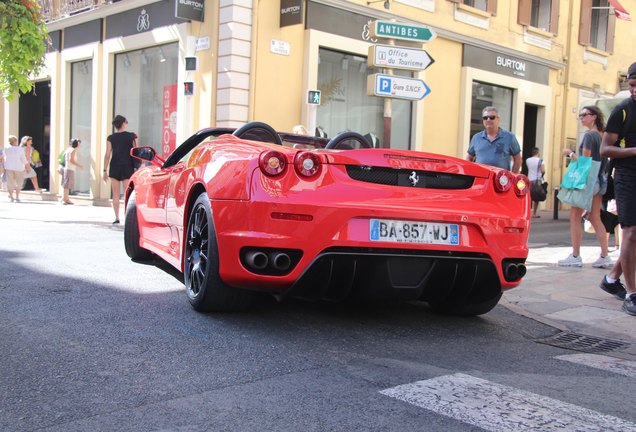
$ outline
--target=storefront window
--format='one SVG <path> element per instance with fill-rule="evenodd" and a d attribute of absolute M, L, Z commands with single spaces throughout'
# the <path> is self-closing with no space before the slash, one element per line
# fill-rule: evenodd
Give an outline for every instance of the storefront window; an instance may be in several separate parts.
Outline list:
<path fill-rule="evenodd" d="M 318 86 L 321 91 L 321 104 L 317 110 L 316 124 L 318 129 L 329 137 L 335 137 L 339 132 L 350 131 L 357 132 L 367 136 L 378 147 L 383 147 L 382 142 L 384 130 L 384 98 L 367 95 L 367 76 L 378 71 L 367 66 L 367 58 L 347 53 L 339 52 L 321 48 L 318 75 Z M 391 148 L 410 149 L 411 115 L 411 101 L 392 99 Z"/>
<path fill-rule="evenodd" d="M 71 193 L 86 194 L 90 194 L 92 157 L 91 154 L 92 145 L 91 140 L 92 120 L 92 83 L 93 73 L 91 60 L 71 63 L 71 106 L 70 137 L 79 139 L 81 143 L 76 153 L 76 158 L 83 168 L 75 170 L 75 190 Z M 69 143 L 64 143 L 64 150 L 68 147 Z"/>
<path fill-rule="evenodd" d="M 164 127 L 174 123 L 174 119 L 164 119 L 163 111 L 176 112 L 177 79 L 178 71 L 178 43 L 170 44 L 117 54 L 115 64 L 115 74 L 114 115 L 120 114 L 128 119 L 128 130 L 134 132 L 138 135 L 138 143 L 142 146 L 150 146 L 156 149 L 159 154 L 165 156 L 175 148 L 174 128 Z M 171 109 L 164 109 L 168 105 Z"/>
<path fill-rule="evenodd" d="M 473 81 L 472 86 L 471 121 L 470 132 L 471 138 L 474 134 L 484 130 L 482 119 L 482 109 L 488 106 L 494 106 L 498 111 L 500 118 L 500 127 L 507 130 L 511 131 L 512 109 L 512 102 L 513 90 L 511 89 L 477 81 Z"/>

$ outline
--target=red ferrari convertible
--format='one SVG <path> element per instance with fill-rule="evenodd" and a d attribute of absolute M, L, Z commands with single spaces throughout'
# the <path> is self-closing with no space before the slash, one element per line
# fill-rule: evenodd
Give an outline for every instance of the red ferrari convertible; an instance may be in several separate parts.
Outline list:
<path fill-rule="evenodd" d="M 529 184 L 526 176 L 444 155 L 372 147 L 364 136 L 349 131 L 330 139 L 279 133 L 265 123 L 252 122 L 238 129 L 212 128 L 199 131 L 178 147 L 165 161 L 150 147 L 133 148 L 131 155 L 148 163 L 133 175 L 126 190 L 126 214 L 124 234 L 126 253 L 134 260 L 144 260 L 155 254 L 183 273 L 188 299 L 196 311 L 225 311 L 246 309 L 257 292 L 330 301 L 350 299 L 390 299 L 426 301 L 434 310 L 461 315 L 476 315 L 488 312 L 497 304 L 504 290 L 517 286 L 525 274 L 530 211 Z"/>

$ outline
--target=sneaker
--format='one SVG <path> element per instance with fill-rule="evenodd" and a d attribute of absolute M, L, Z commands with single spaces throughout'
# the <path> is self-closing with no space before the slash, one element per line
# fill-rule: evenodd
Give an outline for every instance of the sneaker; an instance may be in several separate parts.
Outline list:
<path fill-rule="evenodd" d="M 626 296 L 622 307 L 625 312 L 630 315 L 636 316 L 636 293 L 630 293 L 630 294 Z"/>
<path fill-rule="evenodd" d="M 620 281 L 620 279 L 616 280 L 615 282 L 610 284 L 607 280 L 605 276 L 604 276 L 599 286 L 602 290 L 612 295 L 620 300 L 625 300 L 626 290 L 624 286 Z"/>
<path fill-rule="evenodd" d="M 559 266 L 576 267 L 582 267 L 583 265 L 581 256 L 575 257 L 571 254 L 565 259 L 559 260 L 558 263 Z"/>
<path fill-rule="evenodd" d="M 600 256 L 593 264 L 592 262 L 592 267 L 597 268 L 609 268 L 613 267 L 614 262 L 612 260 L 609 256 L 604 257 Z"/>
<path fill-rule="evenodd" d="M 618 248 L 609 253 L 609 257 L 611 257 L 618 258 L 620 255 L 620 248 Z"/>

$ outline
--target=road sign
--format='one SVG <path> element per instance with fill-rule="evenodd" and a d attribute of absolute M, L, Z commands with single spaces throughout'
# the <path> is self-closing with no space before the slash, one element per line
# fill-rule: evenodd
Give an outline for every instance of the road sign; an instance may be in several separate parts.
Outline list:
<path fill-rule="evenodd" d="M 371 37 L 415 41 L 424 43 L 433 40 L 437 35 L 434 31 L 426 27 L 421 26 L 401 24 L 389 21 L 381 21 L 379 20 L 374 22 L 371 28 Z"/>
<path fill-rule="evenodd" d="M 420 100 L 430 93 L 430 89 L 422 80 L 411 78 L 380 74 L 368 75 L 367 86 L 367 94 L 384 97 L 412 100 Z"/>
<path fill-rule="evenodd" d="M 318 90 L 308 90 L 307 97 L 307 103 L 313 105 L 320 105 L 321 99 L 321 92 Z"/>
<path fill-rule="evenodd" d="M 424 70 L 435 61 L 425 50 L 414 49 L 401 47 L 382 45 L 374 45 L 369 47 L 368 56 L 368 60 L 369 66 L 404 69 L 407 70 Z"/>

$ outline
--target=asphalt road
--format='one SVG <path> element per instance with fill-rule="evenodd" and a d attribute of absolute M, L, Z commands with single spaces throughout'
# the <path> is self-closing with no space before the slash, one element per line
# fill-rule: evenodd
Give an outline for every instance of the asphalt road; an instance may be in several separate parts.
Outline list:
<path fill-rule="evenodd" d="M 141 264 L 130 261 L 124 253 L 122 229 L 110 227 L 110 216 L 88 221 L 41 217 L 28 220 L 3 202 L 0 207 L 0 431 L 360 431 L 597 430 L 636 431 L 636 413 L 632 404 L 636 377 L 636 365 L 601 356 L 579 357 L 580 353 L 536 342 L 558 331 L 499 306 L 481 318 L 457 318 L 434 314 L 425 304 L 410 303 L 357 306 L 265 301 L 245 314 L 198 314 L 189 307 L 179 275 L 161 262 Z M 48 214 L 54 204 L 31 203 L 26 214 Z"/>

